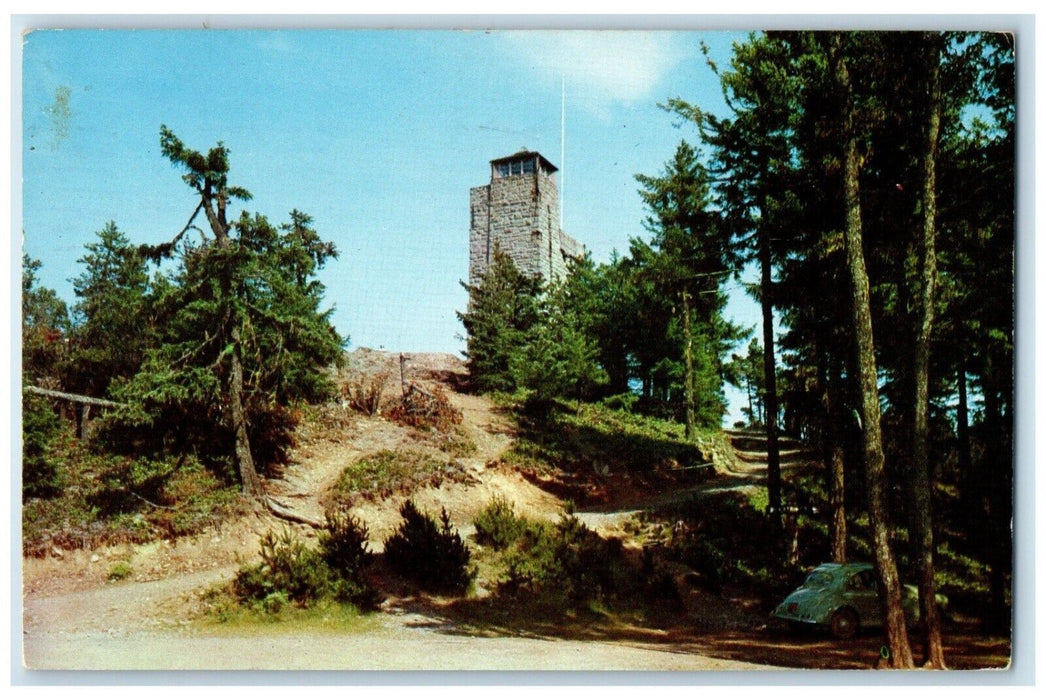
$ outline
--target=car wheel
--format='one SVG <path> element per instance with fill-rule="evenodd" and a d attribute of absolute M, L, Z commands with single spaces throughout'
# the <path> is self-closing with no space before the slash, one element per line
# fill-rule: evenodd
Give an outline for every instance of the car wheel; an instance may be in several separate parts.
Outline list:
<path fill-rule="evenodd" d="M 830 620 L 830 624 L 832 635 L 838 639 L 851 639 L 857 634 L 859 627 L 859 621 L 856 613 L 851 608 L 842 608 L 834 612 Z"/>

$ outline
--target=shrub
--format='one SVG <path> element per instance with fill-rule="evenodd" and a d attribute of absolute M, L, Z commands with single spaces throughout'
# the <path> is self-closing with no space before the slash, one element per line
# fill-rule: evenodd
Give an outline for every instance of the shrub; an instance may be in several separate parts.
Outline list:
<path fill-rule="evenodd" d="M 617 410 L 629 413 L 632 412 L 639 398 L 634 392 L 626 392 L 606 397 L 601 401 L 602 405 L 611 410 Z"/>
<path fill-rule="evenodd" d="M 107 577 L 109 581 L 119 581 L 127 578 L 133 573 L 129 563 L 122 561 L 115 563 L 110 569 Z"/>
<path fill-rule="evenodd" d="M 311 549 L 285 529 L 279 536 L 270 532 L 261 540 L 261 564 L 242 567 L 237 573 L 233 586 L 237 598 L 267 613 L 277 613 L 290 602 L 304 608 L 324 598 L 350 602 L 362 608 L 373 607 L 377 602 L 377 592 L 363 579 L 363 570 L 373 557 L 367 548 L 367 528 L 356 518 L 342 513 L 328 512 L 324 531 L 319 535 L 320 550 Z"/>
<path fill-rule="evenodd" d="M 439 450 L 453 457 L 463 458 L 472 456 L 477 452 L 478 448 L 476 444 L 469 436 L 465 434 L 459 429 L 455 429 L 446 433 L 440 434 L 437 439 L 435 444 Z"/>
<path fill-rule="evenodd" d="M 523 533 L 527 526 L 527 520 L 516 515 L 512 504 L 505 497 L 497 496 L 477 516 L 474 522 L 476 529 L 476 538 L 479 543 L 491 546 L 498 551 L 504 550 L 518 539 Z"/>
<path fill-rule="evenodd" d="M 135 458 L 97 451 L 94 445 L 77 440 L 68 432 L 52 444 L 50 458 L 60 465 L 65 488 L 47 498 L 26 498 L 23 505 L 23 552 L 30 556 L 43 556 L 54 547 L 68 550 L 99 547 L 106 544 L 139 543 L 156 539 L 195 534 L 226 521 L 247 506 L 236 485 L 222 480 L 192 456 L 142 457 Z"/>
<path fill-rule="evenodd" d="M 361 608 L 368 609 L 376 607 L 379 602 L 379 593 L 363 578 L 364 570 L 374 560 L 368 546 L 369 532 L 365 524 L 357 518 L 342 511 L 327 511 L 325 518 L 325 528 L 319 535 L 319 549 L 322 559 L 334 574 L 331 594 L 336 600 L 349 601 Z"/>
<path fill-rule="evenodd" d="M 375 416 L 380 412 L 381 398 L 389 376 L 387 371 L 370 376 L 363 373 L 354 373 L 341 387 L 341 394 L 346 404 L 352 409 L 369 416 Z"/>
<path fill-rule="evenodd" d="M 506 555 L 508 577 L 503 586 L 510 592 L 524 591 L 561 597 L 574 604 L 601 600 L 605 595 L 625 592 L 633 582 L 621 560 L 620 542 L 616 540 L 605 541 L 574 516 L 566 516 L 557 524 L 527 522 L 523 533 Z"/>
<path fill-rule="evenodd" d="M 368 544 L 369 531 L 365 524 L 354 516 L 339 510 L 329 510 L 325 515 L 325 529 L 319 534 L 319 545 L 321 554 L 326 564 L 344 578 L 356 578 L 365 566 L 372 560 L 373 554 L 369 551 Z"/>
<path fill-rule="evenodd" d="M 463 417 L 461 412 L 451 404 L 442 387 L 437 386 L 431 394 L 412 384 L 400 400 L 388 413 L 389 418 L 402 425 L 418 428 L 429 428 L 446 434 L 462 422 Z"/>
<path fill-rule="evenodd" d="M 238 500 L 239 490 L 236 486 L 222 483 L 212 472 L 191 457 L 180 467 L 174 468 L 166 478 L 159 492 L 159 503 L 165 506 L 149 513 L 149 520 L 162 530 L 165 537 L 177 537 L 199 532 L 209 526 L 218 525 L 228 517 Z"/>
<path fill-rule="evenodd" d="M 260 553 L 262 562 L 256 565 L 243 567 L 238 572 L 234 581 L 234 591 L 240 600 L 246 602 L 262 602 L 274 594 L 284 594 L 287 600 L 303 606 L 334 592 L 335 588 L 331 570 L 319 553 L 309 548 L 286 529 L 279 535 L 269 532 L 262 538 Z"/>
<path fill-rule="evenodd" d="M 385 555 L 390 566 L 400 574 L 412 580 L 424 590 L 435 592 L 450 592 L 459 593 L 465 591 L 477 573 L 469 566 L 471 554 L 458 533 L 452 530 L 446 509 L 442 510 L 439 526 L 430 516 L 419 511 L 411 499 L 399 509 L 404 521 L 396 532 L 385 541 Z"/>

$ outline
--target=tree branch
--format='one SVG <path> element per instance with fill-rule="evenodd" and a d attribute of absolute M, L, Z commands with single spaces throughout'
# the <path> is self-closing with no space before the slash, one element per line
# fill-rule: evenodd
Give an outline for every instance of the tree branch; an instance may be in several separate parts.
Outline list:
<path fill-rule="evenodd" d="M 138 251 L 140 255 L 153 261 L 158 262 L 162 259 L 170 256 L 176 246 L 184 235 L 190 230 L 197 230 L 204 236 L 204 232 L 193 224 L 196 217 L 203 206 L 203 200 L 201 200 L 186 224 L 180 232 L 169 242 L 154 246 L 144 245 L 139 246 Z"/>

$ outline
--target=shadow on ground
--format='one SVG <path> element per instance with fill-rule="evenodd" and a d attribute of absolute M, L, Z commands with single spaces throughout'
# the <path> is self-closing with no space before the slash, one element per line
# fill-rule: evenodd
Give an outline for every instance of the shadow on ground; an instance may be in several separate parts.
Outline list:
<path fill-rule="evenodd" d="M 680 654 L 695 654 L 713 658 L 794 669 L 835 670 L 867 670 L 875 668 L 882 652 L 883 639 L 879 631 L 869 630 L 850 640 L 837 640 L 818 630 L 794 631 L 742 608 L 732 620 L 717 619 L 708 624 L 669 613 L 644 620 L 627 620 L 595 613 L 572 613 L 526 604 L 514 609 L 501 597 L 495 604 L 488 600 L 445 600 L 423 597 L 398 600 L 394 611 L 418 617 L 409 626 L 454 636 L 535 638 L 549 641 L 604 642 Z M 950 670 L 1005 669 L 1010 663 L 1011 646 L 1007 638 L 981 635 L 975 628 L 956 625 L 945 632 L 945 656 Z M 915 658 L 921 658 L 922 646 L 914 632 L 911 641 Z M 717 602 L 722 606 L 738 606 L 745 602 L 724 598 Z"/>

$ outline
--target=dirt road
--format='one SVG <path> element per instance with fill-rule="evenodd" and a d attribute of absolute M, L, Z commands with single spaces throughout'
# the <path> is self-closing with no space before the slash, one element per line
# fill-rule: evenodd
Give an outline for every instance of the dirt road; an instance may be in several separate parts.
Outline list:
<path fill-rule="evenodd" d="M 301 632 L 282 625 L 271 630 L 227 632 L 193 624 L 188 618 L 189 602 L 209 585 L 232 577 L 235 568 L 227 566 L 148 582 L 113 584 L 88 590 L 25 598 L 23 639 L 25 665 L 32 670 L 490 670 L 506 671 L 621 670 L 645 671 L 754 670 L 772 667 L 685 653 L 669 643 L 662 645 L 607 641 L 585 641 L 512 636 L 470 636 L 443 619 L 396 608 L 364 620 L 361 627 L 341 633 L 335 631 Z"/>
<path fill-rule="evenodd" d="M 24 561 L 23 640 L 25 664 L 31 669 L 104 670 L 184 669 L 413 670 L 712 670 L 770 668 L 740 661 L 711 658 L 655 633 L 638 640 L 550 637 L 527 632 L 485 633 L 478 637 L 444 617 L 431 617 L 416 607 L 390 608 L 345 631 L 305 631 L 288 626 L 232 631 L 212 625 L 201 625 L 194 612 L 201 592 L 218 582 L 230 580 L 241 563 L 256 557 L 258 538 L 277 523 L 254 515 L 197 538 L 72 552 Z M 525 515 L 551 518 L 563 510 L 561 501 L 513 472 L 489 467 L 511 443 L 512 426 L 483 398 L 450 391 L 450 398 L 464 415 L 463 431 L 477 445 L 474 453 L 458 461 L 469 478 L 422 489 L 411 495 L 424 510 L 446 507 L 459 531 L 468 536 L 475 514 L 495 496 L 507 497 Z M 294 462 L 267 488 L 296 511 L 315 519 L 323 514 L 320 496 L 337 478 L 343 468 L 365 453 L 408 446 L 415 437 L 405 429 L 383 420 L 358 418 L 345 422 L 344 428 L 303 437 Z M 358 504 L 354 511 L 369 525 L 374 551 L 399 522 L 398 507 L 406 495 Z M 461 371 L 460 360 L 444 356 L 410 357 L 421 377 Z M 591 515 L 592 527 L 618 527 L 628 511 Z M 395 368 L 395 357 L 363 353 L 357 357 L 379 369 Z M 134 576 L 113 584 L 106 577 L 118 561 L 128 564 Z"/>
<path fill-rule="evenodd" d="M 27 632 L 25 643 L 25 662 L 31 669 L 98 670 L 348 670 L 423 671 L 427 670 L 490 671 L 573 671 L 596 670 L 667 671 L 758 670 L 772 667 L 610 642 L 572 641 L 511 637 L 480 638 L 429 629 L 424 624 L 412 629 L 409 620 L 384 619 L 377 630 L 347 635 L 290 633 L 264 636 L 209 635 L 171 631 L 40 633 Z"/>

